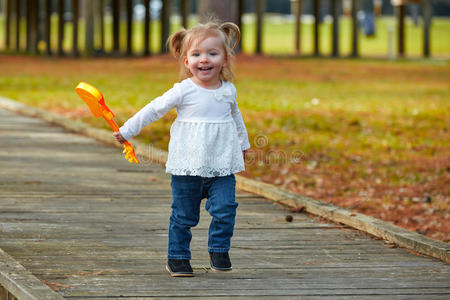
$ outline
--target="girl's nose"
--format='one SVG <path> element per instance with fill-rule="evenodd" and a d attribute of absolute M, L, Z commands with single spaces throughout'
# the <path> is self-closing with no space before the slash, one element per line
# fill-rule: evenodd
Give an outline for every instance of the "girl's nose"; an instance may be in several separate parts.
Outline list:
<path fill-rule="evenodd" d="M 201 55 L 200 60 L 200 62 L 207 62 L 208 60 L 208 59 L 207 55 L 203 55 L 205 54 Z"/>

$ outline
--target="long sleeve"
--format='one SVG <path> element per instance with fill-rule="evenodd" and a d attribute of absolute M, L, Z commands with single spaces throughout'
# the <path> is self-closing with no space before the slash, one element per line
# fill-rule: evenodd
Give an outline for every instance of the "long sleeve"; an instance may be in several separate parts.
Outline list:
<path fill-rule="evenodd" d="M 137 113 L 133 117 L 126 121 L 122 127 L 119 130 L 124 139 L 128 140 L 133 137 L 139 134 L 142 128 L 159 119 L 163 116 L 169 111 L 173 108 L 178 106 L 181 101 L 181 94 L 178 87 L 176 85 L 171 89 L 169 90 L 161 96 L 158 97 L 145 106 Z"/>
<path fill-rule="evenodd" d="M 236 101 L 234 101 L 232 105 L 232 117 L 236 125 L 237 130 L 239 139 L 241 145 L 241 149 L 242 151 L 246 150 L 250 148 L 250 143 L 249 143 L 247 131 L 241 114 L 240 112 Z"/>

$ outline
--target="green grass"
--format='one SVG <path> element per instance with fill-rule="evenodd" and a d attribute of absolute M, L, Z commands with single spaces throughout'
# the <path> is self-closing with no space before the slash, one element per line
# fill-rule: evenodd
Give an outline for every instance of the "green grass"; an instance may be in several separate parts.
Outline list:
<path fill-rule="evenodd" d="M 433 202 L 426 207 L 419 207 L 416 213 L 424 217 L 436 218 L 449 213 L 450 197 L 448 186 L 450 137 L 450 91 L 448 87 L 450 69 L 448 60 L 398 60 L 393 62 L 376 59 L 352 59 L 277 58 L 240 55 L 236 65 L 238 102 L 247 127 L 252 148 L 253 161 L 247 164 L 247 175 L 323 200 L 353 207 L 360 207 L 363 213 L 385 209 L 384 216 L 392 216 L 392 212 L 403 205 L 414 205 L 411 198 L 431 195 Z M 104 95 L 108 105 L 115 112 L 117 124 L 121 124 L 147 103 L 171 87 L 177 80 L 176 62 L 168 56 L 129 59 L 121 58 L 85 59 L 46 59 L 24 56 L 0 56 L 0 95 L 69 116 L 97 127 L 109 129 L 104 120 L 94 118 L 73 90 L 79 81 L 86 81 L 98 87 Z M 145 128 L 138 138 L 159 148 L 167 149 L 170 127 L 176 115 L 174 110 L 160 120 Z M 422 226 L 428 226 L 428 221 L 448 229 L 446 219 L 425 219 Z M 434 228 L 430 236 L 446 240 L 449 235 Z M 261 148 L 255 140 L 262 137 L 269 142 Z M 300 161 L 290 161 L 293 154 L 301 154 Z M 281 161 L 269 153 L 281 154 Z M 370 192 L 370 201 L 361 194 Z M 379 213 L 371 214 L 383 218 Z"/>
<path fill-rule="evenodd" d="M 294 50 L 294 25 L 292 21 L 281 20 L 271 15 L 266 15 L 263 31 L 263 52 L 269 54 L 292 54 Z M 359 48 L 361 56 L 387 56 L 388 50 L 388 28 L 392 27 L 396 30 L 394 17 L 378 17 L 376 21 L 376 37 L 367 37 L 360 31 L 359 36 L 360 44 Z M 450 18 L 434 18 L 431 31 L 431 54 L 436 57 L 450 57 L 450 52 Z M 413 57 L 422 56 L 422 43 L 423 37 L 422 24 L 415 26 L 409 18 L 406 18 L 406 50 L 407 56 Z M 339 50 L 341 55 L 345 56 L 351 53 L 351 20 L 347 17 L 342 17 L 339 22 L 340 32 Z M 245 53 L 253 53 L 255 49 L 256 31 L 255 22 L 244 23 L 243 30 L 243 45 Z M 304 23 L 301 29 L 301 54 L 313 54 L 313 29 L 312 24 Z M 331 23 L 323 23 L 319 25 L 320 37 L 320 54 L 325 55 L 331 54 Z M 133 49 L 138 53 L 143 52 L 143 22 L 134 22 L 133 27 L 134 36 Z M 151 28 L 151 50 L 155 53 L 160 52 L 160 25 L 158 21 L 152 21 Z M 105 17 L 105 50 L 110 51 L 112 47 L 112 29 L 111 18 Z M 65 36 L 64 47 L 66 51 L 70 51 L 73 31 L 71 23 L 67 23 L 65 27 Z M 120 45 L 121 51 L 125 51 L 126 43 L 125 37 L 126 31 L 126 25 L 123 21 L 120 26 L 121 38 Z M 0 15 L 0 49 L 4 49 L 4 16 Z M 84 49 L 84 22 L 81 20 L 79 31 L 79 50 Z M 25 25 L 22 21 L 21 32 L 21 46 L 25 47 Z M 58 17 L 54 15 L 51 20 L 53 32 L 57 32 Z M 171 33 L 180 28 L 180 23 L 172 23 Z M 56 33 L 52 37 L 52 48 L 56 51 Z M 95 46 L 100 46 L 100 39 L 97 32 Z M 41 42 L 39 46 L 41 50 L 45 49 L 45 43 Z M 15 26 L 11 30 L 11 34 L 15 38 Z M 192 19 L 189 26 L 193 25 L 197 20 Z M 13 37 L 13 47 L 15 42 Z"/>

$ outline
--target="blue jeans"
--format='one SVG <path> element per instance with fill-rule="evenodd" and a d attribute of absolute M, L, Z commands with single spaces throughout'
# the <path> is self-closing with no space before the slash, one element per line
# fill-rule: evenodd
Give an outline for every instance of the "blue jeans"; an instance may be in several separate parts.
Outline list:
<path fill-rule="evenodd" d="M 227 176 L 208 178 L 196 176 L 184 176 L 172 175 L 171 188 L 172 186 L 172 212 L 170 218 L 168 252 L 168 259 L 191 259 L 190 243 L 192 238 L 191 229 L 198 224 L 200 217 L 200 206 L 202 198 L 207 198 L 205 208 L 212 217 L 209 229 L 208 242 L 208 252 L 228 252 L 230 248 L 230 244 L 235 222 L 236 209 L 238 205 L 235 201 L 235 176 L 232 174 Z"/>

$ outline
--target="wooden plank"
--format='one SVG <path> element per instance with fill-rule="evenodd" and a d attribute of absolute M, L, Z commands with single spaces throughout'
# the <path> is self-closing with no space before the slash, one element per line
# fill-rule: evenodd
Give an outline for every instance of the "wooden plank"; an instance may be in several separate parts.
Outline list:
<path fill-rule="evenodd" d="M 47 286 L 40 281 L 13 258 L 1 249 L 0 250 L 0 286 L 2 286 L 8 291 L 20 299 L 26 300 L 63 299 L 60 295 L 54 292 Z"/>
<path fill-rule="evenodd" d="M 66 297 L 130 298 L 161 297 L 245 297 L 256 296 L 295 298 L 301 297 L 351 297 L 411 298 L 418 297 L 434 298 L 450 296 L 450 266 L 438 260 L 414 255 L 402 249 L 384 245 L 384 241 L 374 239 L 366 234 L 339 224 L 320 223 L 305 213 L 294 214 L 262 198 L 239 192 L 237 197 L 240 204 L 230 252 L 234 270 L 228 273 L 212 273 L 209 267 L 207 240 L 210 217 L 202 207 L 200 223 L 192 231 L 192 262 L 196 277 L 182 281 L 171 279 L 165 270 L 167 243 L 167 229 L 170 212 L 170 179 L 159 166 L 132 166 L 123 159 L 117 148 L 103 146 L 88 138 L 68 133 L 43 121 L 13 115 L 0 109 L 0 130 L 8 133 L 0 136 L 0 141 L 8 145 L 8 149 L 0 148 L 0 246 L 37 277 Z M 266 190 L 258 184 L 263 194 L 272 195 L 277 203 L 286 203 L 294 207 L 304 205 L 307 211 L 314 211 L 314 201 L 308 201 L 308 206 L 282 189 Z M 48 146 L 52 148 L 53 158 L 45 157 Z M 292 222 L 285 222 L 287 212 L 295 217 Z M 327 213 L 341 213 L 335 207 Z M 150 181 L 149 176 L 155 177 L 158 181 Z M 44 166 L 46 173 L 39 172 Z M 322 204 L 326 209 L 332 206 Z"/>

